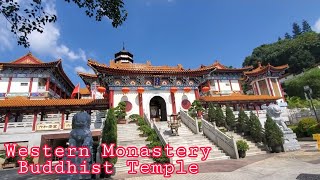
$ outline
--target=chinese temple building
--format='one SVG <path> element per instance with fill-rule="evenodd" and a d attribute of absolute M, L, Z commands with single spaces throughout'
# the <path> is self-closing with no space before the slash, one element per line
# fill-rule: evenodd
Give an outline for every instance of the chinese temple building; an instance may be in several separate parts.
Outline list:
<path fill-rule="evenodd" d="M 282 98 L 282 94 L 277 87 L 278 77 L 289 66 L 274 67 L 269 65 L 265 67 L 260 66 L 254 70 L 253 67 L 235 68 L 228 68 L 217 61 L 210 65 L 206 66 L 202 65 L 198 68 L 194 69 L 185 69 L 180 63 L 176 66 L 153 66 L 149 60 L 144 64 L 135 63 L 131 53 L 124 49 L 115 54 L 115 58 L 107 65 L 98 62 L 93 60 L 88 60 L 88 64 L 93 70 L 95 74 L 78 73 L 85 83 L 92 94 L 97 88 L 92 88 L 92 84 L 98 84 L 97 86 L 105 87 L 105 92 L 101 91 L 100 97 L 109 99 L 109 106 L 113 107 L 117 106 L 119 102 L 124 101 L 127 105 L 127 115 L 138 114 L 142 116 L 146 115 L 152 119 L 166 121 L 168 115 L 177 113 L 181 110 L 188 110 L 194 100 L 199 100 L 204 103 L 213 102 L 222 105 L 231 105 L 235 110 L 240 108 L 255 109 L 260 108 L 261 105 L 270 103 Z M 268 82 L 273 86 L 265 86 L 270 88 L 260 87 L 261 91 L 257 92 L 253 95 L 244 95 L 242 88 L 242 84 L 247 82 L 254 86 L 256 82 L 260 83 L 261 80 Z"/>
<path fill-rule="evenodd" d="M 71 93 L 74 88 L 74 86 L 63 70 L 62 65 L 62 61 L 60 60 L 49 62 L 43 62 L 35 57 L 30 53 L 29 53 L 13 61 L 8 63 L 0 63 L 0 99 L 11 98 L 11 97 L 20 96 L 26 97 L 30 99 L 44 99 L 48 98 L 63 99 L 70 97 Z"/>

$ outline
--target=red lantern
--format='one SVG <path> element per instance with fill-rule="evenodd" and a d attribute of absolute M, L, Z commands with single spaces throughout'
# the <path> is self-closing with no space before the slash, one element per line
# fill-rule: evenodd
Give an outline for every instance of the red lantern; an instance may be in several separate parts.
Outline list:
<path fill-rule="evenodd" d="M 97 88 L 98 92 L 103 93 L 106 91 L 106 88 L 102 87 L 99 87 Z"/>
<path fill-rule="evenodd" d="M 126 94 L 131 91 L 130 90 L 128 87 L 123 87 L 122 90 L 123 93 Z"/>
<path fill-rule="evenodd" d="M 138 93 L 142 94 L 144 92 L 144 88 L 142 87 L 138 87 L 137 90 Z"/>
<path fill-rule="evenodd" d="M 188 93 L 189 92 L 191 91 L 191 87 L 184 87 L 184 92 Z"/>
<path fill-rule="evenodd" d="M 177 92 L 178 88 L 176 87 L 171 87 L 170 92 L 173 93 Z"/>
<path fill-rule="evenodd" d="M 211 89 L 210 88 L 206 86 L 202 88 L 202 92 L 207 92 Z"/>

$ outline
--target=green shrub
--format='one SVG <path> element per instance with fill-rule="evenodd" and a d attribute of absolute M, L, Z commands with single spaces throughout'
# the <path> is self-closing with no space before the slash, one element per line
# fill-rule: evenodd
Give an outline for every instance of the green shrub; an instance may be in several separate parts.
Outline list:
<path fill-rule="evenodd" d="M 33 161 L 33 157 L 30 156 L 32 155 L 28 155 L 25 159 L 28 163 L 29 164 L 33 164 L 34 162 Z"/>
<path fill-rule="evenodd" d="M 300 137 L 309 137 L 313 135 L 308 132 L 310 127 L 317 124 L 317 121 L 315 119 L 311 118 L 304 118 L 300 120 L 298 124 L 297 131 L 297 136 Z"/>
<path fill-rule="evenodd" d="M 122 101 L 122 103 L 121 101 L 115 109 L 115 116 L 118 120 L 120 119 L 124 119 L 126 116 L 126 103 Z"/>
<path fill-rule="evenodd" d="M 249 146 L 246 141 L 242 140 L 239 140 L 236 142 L 238 151 L 245 151 L 249 150 Z"/>
<path fill-rule="evenodd" d="M 215 111 L 216 117 L 215 116 L 216 125 L 219 127 L 225 127 L 226 125 L 225 118 L 222 108 L 219 106 L 217 106 L 215 110 L 216 112 Z"/>
<path fill-rule="evenodd" d="M 137 114 L 133 114 L 129 116 L 130 121 L 133 122 L 137 122 L 139 117 L 141 118 L 141 116 Z"/>
<path fill-rule="evenodd" d="M 215 122 L 216 113 L 214 104 L 213 103 L 209 103 L 208 114 L 209 121 L 212 123 Z"/>
<path fill-rule="evenodd" d="M 313 134 L 319 134 L 320 132 L 320 123 L 318 124 L 313 125 L 307 130 L 308 136 L 313 136 Z"/>
<path fill-rule="evenodd" d="M 251 112 L 250 115 L 250 134 L 252 138 L 255 142 L 262 142 L 263 139 L 262 126 L 259 119 L 255 114 Z"/>
<path fill-rule="evenodd" d="M 110 108 L 108 111 L 107 115 L 102 132 L 102 138 L 101 142 L 106 144 L 109 145 L 112 143 L 117 144 L 117 122 L 114 111 L 114 108 Z M 108 157 L 104 159 L 103 158 L 103 162 L 107 161 L 112 164 L 115 165 L 117 161 L 117 157 L 112 158 Z M 116 150 L 116 146 L 115 145 L 114 150 Z"/>
<path fill-rule="evenodd" d="M 235 117 L 233 113 L 233 110 L 228 106 L 227 105 L 226 112 L 226 119 L 225 119 L 227 126 L 226 128 L 229 130 L 234 130 L 236 125 L 236 121 Z"/>
<path fill-rule="evenodd" d="M 267 120 L 266 120 L 264 128 L 265 128 L 265 136 L 266 144 L 270 147 L 278 146 L 283 144 L 283 134 L 281 130 L 276 123 L 276 122 L 273 121 L 271 117 L 267 115 Z"/>
<path fill-rule="evenodd" d="M 245 132 L 246 126 L 246 122 L 249 121 L 249 118 L 243 110 L 241 109 L 239 112 L 238 117 L 237 128 L 238 132 L 243 133 L 241 132 Z"/>

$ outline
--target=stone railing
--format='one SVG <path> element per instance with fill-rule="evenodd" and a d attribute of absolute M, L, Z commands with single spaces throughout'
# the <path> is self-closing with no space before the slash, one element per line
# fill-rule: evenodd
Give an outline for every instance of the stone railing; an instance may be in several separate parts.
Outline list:
<path fill-rule="evenodd" d="M 164 136 L 161 132 L 161 129 L 155 124 L 157 123 L 153 123 L 153 129 L 156 131 L 157 135 L 159 138 L 163 146 L 167 146 L 165 145 L 169 144 L 169 142 Z M 170 158 L 168 157 L 170 161 L 171 164 L 172 162 L 172 158 Z"/>
<path fill-rule="evenodd" d="M 149 127 L 154 128 L 154 126 L 152 126 L 152 123 L 145 113 L 144 114 L 144 119 L 146 123 L 147 123 Z M 153 124 L 154 124 L 154 123 L 153 122 Z"/>
<path fill-rule="evenodd" d="M 32 127 L 32 122 L 9 122 L 8 124 L 8 128 L 12 128 L 25 127 Z M 0 128 L 4 128 L 5 123 L 0 123 Z"/>
<path fill-rule="evenodd" d="M 218 146 L 224 150 L 231 158 L 238 159 L 239 157 L 235 139 L 229 137 L 218 129 L 215 125 L 210 124 L 210 123 L 203 119 L 202 120 L 202 124 L 203 134 L 211 140 Z"/>
<path fill-rule="evenodd" d="M 194 119 L 187 114 L 187 113 L 182 110 L 180 110 L 181 119 L 182 121 L 193 133 L 197 134 L 199 133 L 198 120 L 196 119 Z"/>

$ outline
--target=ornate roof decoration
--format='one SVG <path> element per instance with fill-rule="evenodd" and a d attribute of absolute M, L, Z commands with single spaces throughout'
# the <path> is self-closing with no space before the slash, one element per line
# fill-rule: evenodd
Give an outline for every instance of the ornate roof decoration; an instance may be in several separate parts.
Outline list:
<path fill-rule="evenodd" d="M 39 64 L 43 63 L 43 62 L 34 56 L 33 56 L 31 52 L 30 52 L 25 55 L 11 62 L 11 63 L 16 64 Z"/>
<path fill-rule="evenodd" d="M 284 71 L 289 68 L 288 64 L 283 65 L 279 66 L 273 66 L 268 63 L 266 66 L 262 66 L 260 62 L 259 61 L 258 67 L 250 71 L 245 72 L 244 74 L 247 76 L 255 76 L 257 75 L 266 73 L 270 71 L 273 72 L 280 72 Z"/>
<path fill-rule="evenodd" d="M 197 75 L 203 75 L 208 73 L 211 71 L 215 70 L 219 72 L 242 72 L 250 69 L 253 67 L 248 67 L 237 69 L 227 68 L 218 62 L 217 61 L 211 65 L 207 66 L 202 65 L 200 68 L 194 69 L 184 69 L 182 65 L 180 63 L 176 66 L 165 66 L 167 65 L 159 66 L 153 66 L 150 61 L 146 61 L 148 62 L 144 64 L 134 63 L 117 63 L 113 60 L 110 61 L 110 66 L 104 65 L 106 64 L 101 64 L 96 61 L 90 60 L 88 60 L 88 65 L 99 72 L 105 73 L 116 74 L 133 74 L 131 73 L 140 74 L 180 74 L 182 75 L 187 74 L 196 76 Z"/>

